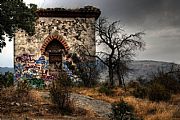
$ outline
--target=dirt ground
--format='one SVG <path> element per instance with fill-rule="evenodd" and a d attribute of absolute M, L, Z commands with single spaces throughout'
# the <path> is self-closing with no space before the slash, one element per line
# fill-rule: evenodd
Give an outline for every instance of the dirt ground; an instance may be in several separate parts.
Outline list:
<path fill-rule="evenodd" d="M 43 119 L 54 120 L 104 120 L 104 118 L 100 117 L 92 111 L 87 109 L 82 108 L 74 105 L 73 112 L 71 113 L 64 113 L 57 111 L 56 107 L 51 102 L 49 95 L 47 95 L 48 92 L 46 91 L 32 90 L 28 93 L 22 92 L 19 96 L 14 89 L 15 88 L 8 88 L 2 91 L 1 90 L 0 99 L 0 119 L 5 120 L 34 120 L 38 119 L 39 120 Z"/>
<path fill-rule="evenodd" d="M 145 99 L 138 99 L 133 97 L 129 95 L 119 88 L 115 90 L 115 96 L 107 96 L 98 92 L 97 89 L 99 88 L 73 88 L 73 100 L 75 100 L 74 108 L 71 114 L 64 113 L 59 113 L 56 108 L 51 102 L 48 90 L 31 90 L 27 93 L 22 91 L 21 94 L 17 94 L 17 91 L 14 90 L 14 88 L 7 88 L 7 89 L 0 91 L 0 120 L 38 120 L 75 120 L 107 120 L 107 116 L 106 116 L 110 109 L 110 104 L 119 101 L 121 98 L 129 104 L 134 106 L 136 114 L 140 116 L 146 120 L 180 120 L 180 95 L 173 95 L 171 101 L 167 102 L 160 102 L 158 103 L 149 101 Z M 155 109 L 155 112 L 149 112 Z"/>

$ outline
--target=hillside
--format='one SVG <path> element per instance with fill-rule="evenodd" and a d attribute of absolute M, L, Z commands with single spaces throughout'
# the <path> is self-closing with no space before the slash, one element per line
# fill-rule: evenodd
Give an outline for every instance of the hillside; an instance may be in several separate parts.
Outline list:
<path fill-rule="evenodd" d="M 4 74 L 4 73 L 9 71 L 10 72 L 14 72 L 14 68 L 4 67 L 0 67 L 0 73 Z"/>
<path fill-rule="evenodd" d="M 171 67 L 173 63 L 165 62 L 157 61 L 146 60 L 142 61 L 133 61 L 129 64 L 129 68 L 133 71 L 131 71 L 126 79 L 127 81 L 132 80 L 134 80 L 139 77 L 145 78 L 149 78 L 149 76 L 153 75 L 151 74 L 157 73 L 158 69 L 166 71 L 170 70 Z M 102 80 L 105 80 L 107 75 L 108 75 L 108 71 L 106 67 L 101 63 L 98 68 L 100 71 L 101 72 L 100 75 L 102 78 Z M 180 66 L 180 65 L 176 64 L 174 64 L 176 68 L 177 67 Z"/>
<path fill-rule="evenodd" d="M 148 77 L 146 76 L 151 76 L 152 74 L 157 73 L 158 69 L 159 70 L 169 71 L 171 68 L 173 64 L 174 64 L 175 68 L 176 67 L 180 66 L 180 65 L 177 64 L 167 62 L 155 61 L 151 61 L 145 60 L 147 61 L 133 61 L 130 65 L 130 69 L 134 70 L 130 73 L 129 74 L 129 78 L 132 79 L 136 78 L 140 76 L 144 78 Z"/>

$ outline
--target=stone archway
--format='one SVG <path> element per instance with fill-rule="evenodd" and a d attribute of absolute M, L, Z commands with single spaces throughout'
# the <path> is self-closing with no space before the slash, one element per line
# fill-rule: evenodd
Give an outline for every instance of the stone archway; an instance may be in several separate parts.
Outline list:
<path fill-rule="evenodd" d="M 62 68 L 62 64 L 63 54 L 67 53 L 69 49 L 68 45 L 67 45 L 66 41 L 63 40 L 61 36 L 55 35 L 50 35 L 44 40 L 44 44 L 42 45 L 41 52 L 43 54 L 49 58 L 49 74 L 55 77 L 59 74 L 60 71 L 61 73 Z"/>
<path fill-rule="evenodd" d="M 45 38 L 44 42 L 41 48 L 41 53 L 44 54 L 45 52 L 45 50 L 47 46 L 51 41 L 55 39 L 59 41 L 64 47 L 65 51 L 68 51 L 70 49 L 68 45 L 65 40 L 64 40 L 62 36 L 56 35 L 49 35 L 49 36 Z"/>

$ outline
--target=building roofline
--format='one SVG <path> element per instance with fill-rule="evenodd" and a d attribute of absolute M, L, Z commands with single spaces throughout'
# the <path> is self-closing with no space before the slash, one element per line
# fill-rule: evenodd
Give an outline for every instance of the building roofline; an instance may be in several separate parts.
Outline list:
<path fill-rule="evenodd" d="M 100 9 L 97 8 L 92 6 L 85 6 L 84 8 L 72 9 L 59 8 L 55 8 L 39 9 L 38 8 L 37 13 L 39 17 L 63 17 L 66 18 L 64 17 L 68 18 L 66 17 L 72 18 L 76 17 L 85 18 L 93 18 L 98 19 L 98 17 L 99 17 L 101 13 Z"/>

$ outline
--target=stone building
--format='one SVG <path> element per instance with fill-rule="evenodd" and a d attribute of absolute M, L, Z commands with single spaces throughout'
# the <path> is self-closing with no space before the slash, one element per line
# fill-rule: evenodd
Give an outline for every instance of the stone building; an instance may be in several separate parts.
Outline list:
<path fill-rule="evenodd" d="M 96 49 L 95 44 L 95 31 L 94 24 L 96 20 L 100 15 L 100 10 L 94 7 L 90 6 L 85 6 L 84 8 L 74 9 L 55 8 L 39 9 L 37 13 L 39 17 L 36 23 L 35 29 L 36 31 L 35 35 L 29 36 L 22 30 L 18 30 L 15 35 L 14 52 L 14 58 L 15 78 L 16 80 L 33 78 L 52 79 L 56 75 L 59 69 L 62 69 L 63 61 L 67 59 L 67 55 L 71 53 L 76 53 L 74 45 L 78 44 L 82 44 L 88 48 L 91 54 L 95 54 Z"/>

